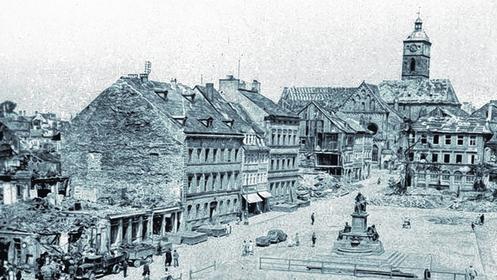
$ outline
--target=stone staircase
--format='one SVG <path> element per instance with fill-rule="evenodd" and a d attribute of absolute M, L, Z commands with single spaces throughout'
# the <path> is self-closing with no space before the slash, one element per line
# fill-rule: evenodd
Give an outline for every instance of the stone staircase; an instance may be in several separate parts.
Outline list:
<path fill-rule="evenodd" d="M 398 251 L 394 251 L 387 259 L 386 262 L 393 267 L 399 267 L 404 261 L 407 257 L 405 254 Z"/>

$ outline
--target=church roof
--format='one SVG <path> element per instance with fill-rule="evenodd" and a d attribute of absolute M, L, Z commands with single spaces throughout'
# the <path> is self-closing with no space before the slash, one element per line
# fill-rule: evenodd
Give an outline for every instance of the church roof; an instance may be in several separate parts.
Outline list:
<path fill-rule="evenodd" d="M 412 79 L 410 80 L 388 80 L 381 82 L 378 86 L 380 95 L 387 103 L 392 104 L 396 101 L 399 103 L 404 103 L 434 104 L 432 103 L 441 104 L 452 104 L 456 105 L 460 104 L 449 79 Z"/>
<path fill-rule="evenodd" d="M 323 107 L 334 109 L 338 108 L 341 105 L 353 94 L 357 91 L 357 87 L 285 87 L 281 97 L 279 103 L 283 107 L 293 111 L 298 111 L 306 106 L 309 102 L 314 101 L 318 102 Z"/>

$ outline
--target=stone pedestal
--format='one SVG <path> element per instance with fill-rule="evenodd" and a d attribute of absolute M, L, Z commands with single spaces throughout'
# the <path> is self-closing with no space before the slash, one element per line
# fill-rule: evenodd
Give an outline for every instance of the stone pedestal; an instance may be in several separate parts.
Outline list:
<path fill-rule="evenodd" d="M 384 251 L 384 249 L 381 241 L 377 239 L 375 235 L 368 231 L 367 221 L 368 213 L 364 211 L 362 212 L 354 212 L 352 215 L 352 223 L 349 231 L 346 229 L 340 231 L 338 239 L 334 244 L 332 251 L 337 254 L 344 255 L 358 256 L 363 255 L 381 255 Z"/>

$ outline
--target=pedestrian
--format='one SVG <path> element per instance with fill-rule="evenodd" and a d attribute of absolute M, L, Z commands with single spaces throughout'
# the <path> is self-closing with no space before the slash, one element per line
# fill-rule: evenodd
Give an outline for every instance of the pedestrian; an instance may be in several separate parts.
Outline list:
<path fill-rule="evenodd" d="M 168 269 L 166 266 L 165 271 L 165 276 L 160 279 L 163 280 L 173 280 L 173 278 L 171 274 L 170 274 Z"/>
<path fill-rule="evenodd" d="M 248 252 L 248 245 L 246 241 L 247 240 L 244 240 L 242 246 L 242 256 L 246 256 Z"/>
<path fill-rule="evenodd" d="M 469 268 L 466 269 L 465 274 L 465 279 L 470 280 L 471 280 L 475 279 L 477 275 L 477 271 L 474 269 L 472 265 L 470 265 Z"/>
<path fill-rule="evenodd" d="M 232 230 L 232 227 L 228 222 L 227 227 L 228 234 L 231 234 Z"/>
<path fill-rule="evenodd" d="M 379 186 L 381 183 L 381 177 L 379 177 L 377 183 Z"/>
<path fill-rule="evenodd" d="M 124 260 L 122 263 L 123 277 L 126 278 L 127 276 L 128 265 L 127 260 Z"/>
<path fill-rule="evenodd" d="M 149 277 L 150 273 L 150 268 L 148 262 L 149 261 L 145 262 L 144 266 L 143 267 L 143 271 L 142 276 L 146 276 L 148 275 Z"/>
<path fill-rule="evenodd" d="M 484 220 L 485 218 L 483 213 L 480 217 L 480 224 L 483 225 L 484 224 Z"/>
<path fill-rule="evenodd" d="M 311 215 L 311 225 L 314 225 L 315 219 L 315 215 L 314 211 Z"/>
<path fill-rule="evenodd" d="M 165 255 L 165 266 L 169 266 L 169 267 L 171 266 L 172 258 L 172 253 L 170 248 L 168 248 Z"/>
<path fill-rule="evenodd" d="M 422 279 L 427 280 L 431 279 L 431 273 L 430 268 L 429 270 L 428 268 L 424 270 L 424 278 Z"/>
<path fill-rule="evenodd" d="M 315 232 L 313 232 L 312 235 L 311 239 L 312 243 L 312 247 L 315 247 L 316 239 L 317 239 L 316 236 Z"/>
<path fill-rule="evenodd" d="M 295 245 L 298 246 L 299 246 L 300 242 L 299 238 L 299 234 L 297 232 L 295 235 Z"/>
<path fill-rule="evenodd" d="M 172 256 L 173 256 L 173 265 L 174 267 L 178 267 L 179 265 L 179 254 L 175 249 Z"/>
<path fill-rule="evenodd" d="M 252 240 L 250 240 L 248 245 L 248 249 L 249 255 L 253 255 L 254 251 L 254 248 Z"/>
<path fill-rule="evenodd" d="M 471 226 L 471 227 L 474 232 L 475 226 L 474 221 L 473 223 L 472 221 Z"/>

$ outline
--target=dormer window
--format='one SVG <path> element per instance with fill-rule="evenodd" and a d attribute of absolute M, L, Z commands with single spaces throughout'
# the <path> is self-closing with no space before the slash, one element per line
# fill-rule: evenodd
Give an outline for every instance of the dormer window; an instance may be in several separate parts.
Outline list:
<path fill-rule="evenodd" d="M 168 90 L 162 89 L 154 89 L 154 91 L 158 96 L 164 100 L 167 100 L 168 92 Z"/>
<path fill-rule="evenodd" d="M 193 103 L 195 98 L 195 93 L 190 93 L 186 94 L 183 94 L 183 97 Z"/>
<path fill-rule="evenodd" d="M 185 116 L 176 116 L 172 118 L 178 123 L 183 126 L 186 124 L 187 117 Z"/>
<path fill-rule="evenodd" d="M 226 120 L 222 121 L 229 127 L 232 128 L 234 123 L 234 120 L 230 119 L 232 120 Z"/>
<path fill-rule="evenodd" d="M 212 127 L 213 122 L 213 118 L 210 117 L 206 119 L 199 119 L 199 120 L 204 126 L 208 127 Z"/>

